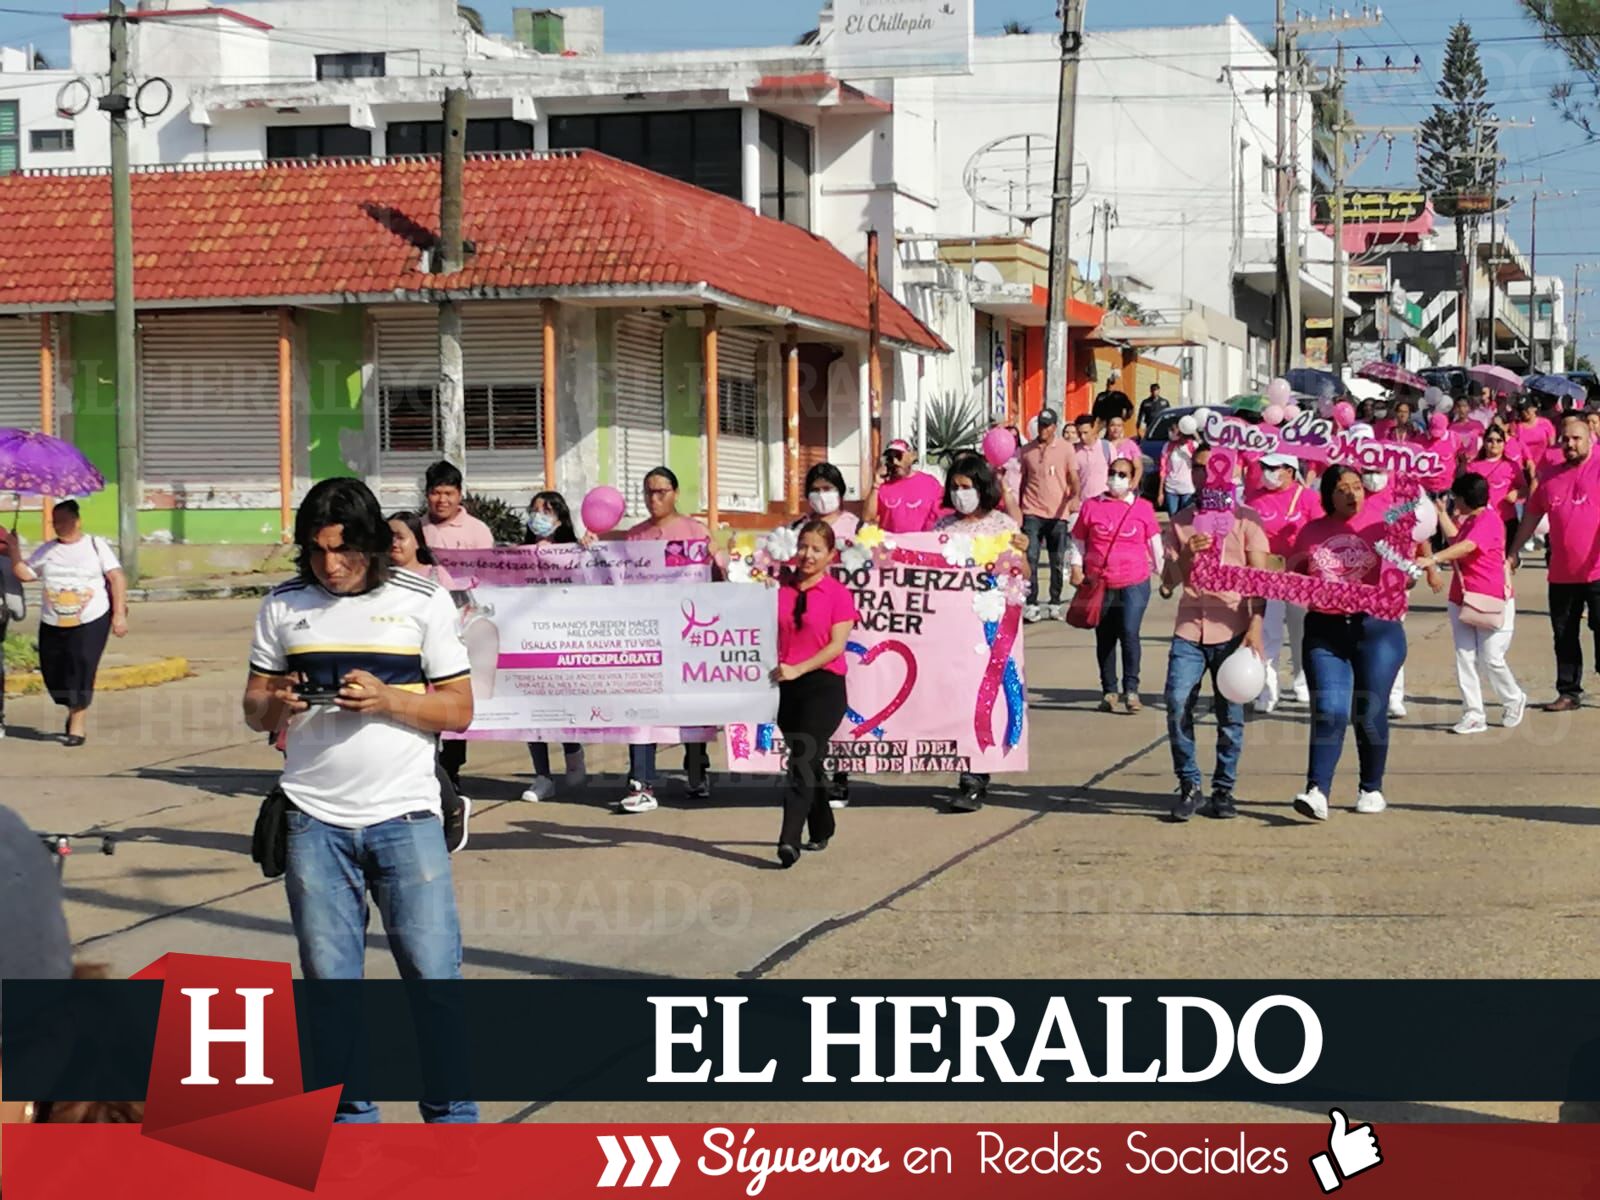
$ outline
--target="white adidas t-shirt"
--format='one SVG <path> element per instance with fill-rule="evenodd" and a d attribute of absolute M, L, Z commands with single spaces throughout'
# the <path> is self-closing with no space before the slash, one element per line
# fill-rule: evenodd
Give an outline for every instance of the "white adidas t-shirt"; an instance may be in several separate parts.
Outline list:
<path fill-rule="evenodd" d="M 460 635 L 458 612 L 448 593 L 433 582 L 397 571 L 386 584 L 368 593 L 344 597 L 299 580 L 279 586 L 264 600 L 257 621 L 250 661 L 251 673 L 262 676 L 302 675 L 313 685 L 336 687 L 348 671 L 362 669 L 393 686 L 421 693 L 429 685 L 469 676 L 471 667 Z M 318 820 L 343 828 L 364 828 L 417 811 L 441 812 L 435 764 L 436 737 L 393 720 L 318 706 L 293 719 L 288 729 L 282 787 L 297 807 Z"/>

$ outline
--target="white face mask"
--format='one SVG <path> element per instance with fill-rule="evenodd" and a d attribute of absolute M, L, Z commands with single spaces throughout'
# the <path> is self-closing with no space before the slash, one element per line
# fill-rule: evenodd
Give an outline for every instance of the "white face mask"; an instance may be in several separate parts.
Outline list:
<path fill-rule="evenodd" d="M 975 488 L 959 488 L 952 491 L 952 503 L 957 512 L 963 515 L 970 515 L 976 512 L 979 506 L 979 496 Z"/>
<path fill-rule="evenodd" d="M 833 514 L 839 510 L 841 499 L 837 491 L 830 490 L 824 491 L 819 490 L 808 493 L 808 500 L 814 513 L 825 516 Z"/>
<path fill-rule="evenodd" d="M 1111 495 L 1120 497 L 1125 495 L 1131 490 L 1132 482 L 1124 476 L 1111 476 L 1108 481 L 1108 489 Z"/>
<path fill-rule="evenodd" d="M 1281 490 L 1285 485 L 1285 479 L 1279 470 L 1270 470 L 1263 475 L 1263 485 L 1268 490 L 1274 491 Z"/>
<path fill-rule="evenodd" d="M 529 514 L 526 523 L 530 531 L 537 537 L 547 537 L 556 532 L 559 523 L 555 516 L 546 512 L 540 511 Z"/>
<path fill-rule="evenodd" d="M 1369 493 L 1383 491 L 1388 486 L 1388 474 L 1381 472 L 1368 472 L 1362 474 L 1362 481 L 1364 489 Z"/>

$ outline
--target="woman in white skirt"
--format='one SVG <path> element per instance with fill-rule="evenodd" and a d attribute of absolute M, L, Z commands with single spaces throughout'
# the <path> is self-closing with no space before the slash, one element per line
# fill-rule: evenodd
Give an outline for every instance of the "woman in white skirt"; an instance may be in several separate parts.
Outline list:
<path fill-rule="evenodd" d="M 1523 720 L 1527 699 L 1506 662 L 1514 631 L 1514 600 L 1506 561 L 1505 524 L 1498 512 L 1490 506 L 1490 484 L 1479 474 L 1461 475 L 1452 486 L 1459 521 L 1452 519 L 1440 501 L 1440 526 L 1452 544 L 1433 557 L 1434 564 L 1455 562 L 1448 607 L 1454 641 L 1458 679 L 1465 710 L 1453 732 L 1460 735 L 1480 734 L 1488 728 L 1479 671 L 1486 675 L 1503 707 L 1502 726 L 1513 729 Z"/>

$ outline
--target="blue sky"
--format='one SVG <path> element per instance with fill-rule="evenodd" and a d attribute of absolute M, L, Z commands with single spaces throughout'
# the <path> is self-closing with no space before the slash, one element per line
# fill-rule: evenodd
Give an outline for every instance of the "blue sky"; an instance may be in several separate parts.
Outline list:
<path fill-rule="evenodd" d="M 1514 236 L 1528 249 L 1531 193 L 1584 192 L 1576 198 L 1549 197 L 1540 201 L 1539 269 L 1562 272 L 1570 282 L 1574 263 L 1600 262 L 1600 221 L 1584 219 L 1600 196 L 1600 144 L 1589 145 L 1551 109 L 1546 98 L 1550 83 L 1566 75 L 1563 58 L 1539 40 L 1513 0 L 1391 0 L 1381 26 L 1345 34 L 1349 53 L 1377 65 L 1386 55 L 1405 65 L 1420 55 L 1423 69 L 1415 74 L 1355 76 L 1348 97 L 1356 119 L 1364 124 L 1413 124 L 1425 117 L 1438 77 L 1446 33 L 1457 16 L 1466 17 L 1481 41 L 1493 99 L 1502 118 L 1535 121 L 1534 128 L 1504 132 L 1501 145 L 1509 160 L 1507 179 L 1537 181 L 1506 188 L 1520 198 L 1509 219 Z M 607 45 L 614 50 L 684 49 L 784 44 L 814 25 L 820 0 L 606 0 Z M 1214 22 L 1233 14 L 1265 38 L 1270 36 L 1274 0 L 1138 0 L 1134 5 L 1088 0 L 1087 31 Z M 35 43 L 60 59 L 65 53 L 64 23 L 55 14 L 94 6 L 77 0 L 0 0 L 0 43 Z M 976 0 L 979 33 L 998 33 L 1003 22 L 1015 19 L 1042 33 L 1057 23 L 1052 0 Z M 1409 142 L 1397 141 L 1392 152 L 1380 146 L 1365 160 L 1357 180 L 1375 184 L 1405 185 L 1416 182 L 1414 152 Z M 492 30 L 509 31 L 511 0 L 479 0 L 477 5 Z M 1586 341 L 1600 336 L 1600 271 L 1591 276 L 1598 293 L 1587 306 L 1594 316 L 1583 320 Z M 1306 42 L 1331 47 L 1331 37 Z M 1356 7 L 1352 0 L 1340 0 L 1338 8 Z"/>

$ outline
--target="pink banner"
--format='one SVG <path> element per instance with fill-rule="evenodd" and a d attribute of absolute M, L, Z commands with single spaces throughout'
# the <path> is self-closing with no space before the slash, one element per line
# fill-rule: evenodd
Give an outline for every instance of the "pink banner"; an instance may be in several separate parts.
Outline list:
<path fill-rule="evenodd" d="M 849 711 L 832 742 L 830 769 L 858 773 L 1020 772 L 1027 770 L 1026 703 L 1020 623 L 1027 567 L 1019 554 L 976 544 L 987 540 L 952 534 L 919 534 L 885 540 L 872 558 L 835 569 L 852 590 L 861 617 L 847 649 Z M 779 772 L 786 766 L 782 733 L 772 724 L 742 723 L 726 727 L 729 766 L 732 771 Z"/>

